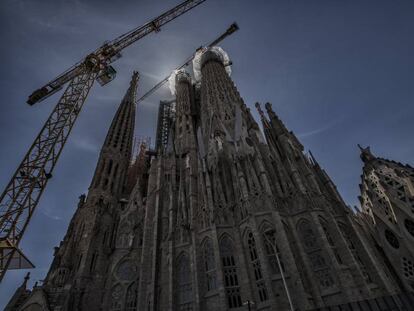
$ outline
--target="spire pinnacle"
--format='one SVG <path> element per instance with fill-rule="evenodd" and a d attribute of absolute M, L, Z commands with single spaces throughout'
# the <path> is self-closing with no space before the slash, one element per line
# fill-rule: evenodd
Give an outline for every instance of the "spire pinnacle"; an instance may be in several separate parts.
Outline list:
<path fill-rule="evenodd" d="M 262 120 L 266 118 L 265 117 L 263 110 L 262 110 L 259 102 L 257 102 L 256 101 L 255 106 Z"/>
<path fill-rule="evenodd" d="M 88 197 L 100 198 L 102 194 L 111 196 L 119 194 L 124 190 L 125 172 L 128 168 L 132 152 L 133 137 L 135 122 L 135 111 L 136 93 L 139 77 L 139 73 L 134 71 L 128 88 L 113 118 L 104 143 L 102 147 L 101 152 L 92 182 L 90 187 L 90 191 Z M 120 156 L 113 156 L 117 154 Z"/>
<path fill-rule="evenodd" d="M 366 163 L 376 158 L 375 157 L 373 154 L 372 154 L 369 146 L 365 147 L 365 148 L 363 147 L 359 144 L 357 144 L 361 152 L 360 156 L 363 162 Z"/>
<path fill-rule="evenodd" d="M 265 105 L 265 107 L 269 116 L 272 118 L 272 117 L 276 117 L 276 115 L 272 108 L 271 102 L 270 104 L 268 101 Z"/>
<path fill-rule="evenodd" d="M 131 98 L 133 101 L 135 105 L 135 94 L 137 87 L 138 81 L 140 76 L 138 71 L 133 71 L 133 73 L 130 81 L 130 85 L 125 95 L 124 99 Z"/>
<path fill-rule="evenodd" d="M 28 280 L 29 282 L 30 276 L 30 272 L 27 272 L 26 277 L 25 275 L 24 280 L 22 286 L 22 287 L 26 288 L 27 284 Z"/>
<path fill-rule="evenodd" d="M 290 132 L 286 127 L 282 121 L 274 111 L 272 108 L 272 104 L 269 102 L 268 101 L 265 105 L 266 110 L 271 122 L 274 127 L 278 129 L 279 133 L 290 133 Z"/>

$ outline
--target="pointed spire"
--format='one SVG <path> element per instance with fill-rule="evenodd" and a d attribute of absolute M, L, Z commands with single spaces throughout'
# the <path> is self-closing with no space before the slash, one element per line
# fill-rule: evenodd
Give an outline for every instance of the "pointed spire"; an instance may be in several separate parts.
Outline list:
<path fill-rule="evenodd" d="M 371 152 L 370 147 L 368 146 L 364 148 L 359 144 L 357 144 L 361 152 L 360 156 L 363 162 L 366 163 L 367 163 L 376 158 Z"/>
<path fill-rule="evenodd" d="M 4 311 L 9 311 L 21 309 L 18 307 L 20 307 L 30 294 L 30 290 L 27 290 L 27 283 L 30 278 L 30 272 L 28 272 L 24 278 L 24 280 L 20 286 L 18 287 L 8 303 L 5 307 Z"/>
<path fill-rule="evenodd" d="M 256 108 L 261 118 L 262 124 L 265 130 L 270 128 L 271 127 L 269 121 L 266 117 L 261 107 L 260 103 L 256 102 L 255 105 Z"/>
<path fill-rule="evenodd" d="M 272 108 L 272 106 L 270 102 L 267 102 L 265 105 L 265 107 L 270 118 L 277 117 Z"/>
<path fill-rule="evenodd" d="M 262 120 L 265 119 L 266 119 L 266 118 L 259 102 L 257 102 L 256 101 L 255 106 Z"/>
<path fill-rule="evenodd" d="M 132 149 L 135 119 L 135 113 L 136 91 L 139 78 L 138 72 L 134 70 L 129 87 L 113 119 L 102 148 L 90 189 L 94 191 L 97 198 L 104 194 L 110 196 L 119 194 L 124 191 L 125 174 L 132 156 Z M 92 193 L 89 191 L 88 199 Z"/>
<path fill-rule="evenodd" d="M 282 133 L 290 133 L 288 129 L 286 128 L 284 124 L 279 118 L 273 110 L 272 108 L 272 104 L 268 102 L 265 105 L 265 106 L 267 113 L 269 116 L 271 123 L 275 128 L 277 131 L 281 131 L 278 134 L 278 135 Z"/>
<path fill-rule="evenodd" d="M 135 119 L 135 111 L 136 91 L 139 78 L 139 73 L 136 71 L 134 71 L 130 83 L 130 85 L 113 119 L 104 144 L 103 148 L 113 148 L 118 149 L 121 153 L 126 154 L 130 154 L 132 151 L 132 143 L 133 131 Z"/>
<path fill-rule="evenodd" d="M 27 272 L 26 277 L 25 275 L 24 280 L 21 286 L 23 289 L 23 287 L 26 288 L 27 286 L 27 284 L 30 278 L 30 272 Z"/>

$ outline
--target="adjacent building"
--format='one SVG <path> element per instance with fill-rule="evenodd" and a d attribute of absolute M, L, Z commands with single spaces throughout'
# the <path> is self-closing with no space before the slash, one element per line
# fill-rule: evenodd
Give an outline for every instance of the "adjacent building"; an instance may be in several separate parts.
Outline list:
<path fill-rule="evenodd" d="M 361 158 L 364 163 L 362 179 L 360 200 L 362 209 L 359 215 L 363 223 L 367 233 L 375 242 L 375 246 L 379 251 L 383 257 L 389 269 L 399 281 L 399 287 L 407 291 L 414 291 L 414 170 L 411 166 L 376 157 L 371 153 L 370 148 L 361 148 Z"/>

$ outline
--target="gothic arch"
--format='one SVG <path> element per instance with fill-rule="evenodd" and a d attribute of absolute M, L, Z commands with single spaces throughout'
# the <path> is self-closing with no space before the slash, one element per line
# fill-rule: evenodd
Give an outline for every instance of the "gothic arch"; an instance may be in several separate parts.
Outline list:
<path fill-rule="evenodd" d="M 328 221 L 322 216 L 320 215 L 319 214 L 318 218 L 325 235 L 327 241 L 333 253 L 338 264 L 343 264 L 342 258 L 339 253 L 336 242 L 334 237 L 332 237 L 332 228 Z"/>
<path fill-rule="evenodd" d="M 298 221 L 296 226 L 297 230 L 298 233 L 306 250 L 314 249 L 317 248 L 317 240 L 314 228 L 313 227 L 309 220 L 303 218 Z"/>
<path fill-rule="evenodd" d="M 219 238 L 219 245 L 221 245 L 222 241 L 225 240 L 230 240 L 230 241 L 233 246 L 234 242 L 234 241 L 230 234 L 226 232 L 224 232 L 224 234 L 223 232 Z"/>
<path fill-rule="evenodd" d="M 249 227 L 245 227 L 243 230 L 242 235 L 241 235 L 243 240 L 245 240 L 247 238 L 248 234 L 252 232 L 251 228 Z"/>
<path fill-rule="evenodd" d="M 368 274 L 368 269 L 364 259 L 361 258 L 361 255 L 359 251 L 355 245 L 352 234 L 344 222 L 338 222 L 338 226 L 347 244 L 349 250 L 354 258 L 360 269 L 364 279 L 366 283 L 373 283 L 373 281 L 369 273 Z"/>
<path fill-rule="evenodd" d="M 318 281 L 321 290 L 325 290 L 331 288 L 335 286 L 334 278 L 331 271 L 329 267 L 326 263 L 324 254 L 321 249 L 318 242 L 316 229 L 315 229 L 313 224 L 308 220 L 302 217 L 297 223 L 296 227 L 310 265 Z"/>
<path fill-rule="evenodd" d="M 271 222 L 267 220 L 263 220 L 259 226 L 259 232 L 263 233 L 268 229 L 275 229 L 275 227 Z"/>

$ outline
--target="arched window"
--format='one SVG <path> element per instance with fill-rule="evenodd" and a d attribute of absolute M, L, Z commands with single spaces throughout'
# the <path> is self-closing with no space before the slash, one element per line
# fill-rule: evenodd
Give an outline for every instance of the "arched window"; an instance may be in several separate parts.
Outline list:
<path fill-rule="evenodd" d="M 136 311 L 137 309 L 137 294 L 138 296 L 137 289 L 137 283 L 135 282 L 128 287 L 126 295 L 125 304 L 125 311 Z"/>
<path fill-rule="evenodd" d="M 320 222 L 326 238 L 331 249 L 335 256 L 336 260 L 339 264 L 343 264 L 343 262 L 341 256 L 340 256 L 338 251 L 334 240 L 331 235 L 327 221 L 321 217 L 319 217 Z"/>
<path fill-rule="evenodd" d="M 361 258 L 361 257 L 354 244 L 351 235 L 351 233 L 347 227 L 344 223 L 338 222 L 338 226 L 341 232 L 347 243 L 348 247 L 350 250 L 354 258 L 358 264 L 360 268 L 362 274 L 364 278 L 367 283 L 371 283 L 373 282 L 370 275 L 367 270 L 367 267 Z"/>
<path fill-rule="evenodd" d="M 301 220 L 298 225 L 297 228 L 300 237 L 302 241 L 310 263 L 314 272 L 317 277 L 321 289 L 326 289 L 334 286 L 335 284 L 331 271 L 329 267 L 326 263 L 323 253 L 317 242 L 316 234 L 315 233 L 310 222 L 306 220 Z"/>
<path fill-rule="evenodd" d="M 278 274 L 280 273 L 279 266 L 277 262 L 277 260 L 275 250 L 276 250 L 279 256 L 280 265 L 281 265 L 283 271 L 285 271 L 283 261 L 281 256 L 280 251 L 276 243 L 276 232 L 273 230 L 269 232 L 263 232 L 262 235 L 262 239 L 264 243 L 267 258 L 269 266 L 270 266 L 272 274 Z"/>
<path fill-rule="evenodd" d="M 355 247 L 353 242 L 350 236 L 350 234 L 345 224 L 341 223 L 338 223 L 338 225 L 347 243 L 349 249 L 351 250 L 355 250 Z"/>
<path fill-rule="evenodd" d="M 177 282 L 177 303 L 179 307 L 178 310 L 188 311 L 193 310 L 193 301 L 192 280 L 192 276 L 190 268 L 190 264 L 188 256 L 184 254 L 178 259 L 177 274 L 176 278 Z"/>
<path fill-rule="evenodd" d="M 211 239 L 208 238 L 204 243 L 203 250 L 203 255 L 204 265 L 206 280 L 206 284 L 207 292 L 216 288 L 216 268 L 214 254 L 214 250 Z"/>
<path fill-rule="evenodd" d="M 414 222 L 409 219 L 405 219 L 404 223 L 405 225 L 406 230 L 414 237 Z"/>
<path fill-rule="evenodd" d="M 112 288 L 111 295 L 111 311 L 121 311 L 122 309 L 122 304 L 121 300 L 123 293 L 123 289 L 121 285 L 119 283 Z"/>
<path fill-rule="evenodd" d="M 402 260 L 402 265 L 404 273 L 404 276 L 408 279 L 414 280 L 414 266 L 413 262 L 409 259 L 405 257 L 403 257 Z"/>
<path fill-rule="evenodd" d="M 239 282 L 237 272 L 237 268 L 234 256 L 234 250 L 232 242 L 226 235 L 220 242 L 220 249 L 221 259 L 223 267 L 224 281 L 228 305 L 229 308 L 237 308 L 242 306 L 242 301 L 241 299 Z"/>
<path fill-rule="evenodd" d="M 267 291 L 263 277 L 260 261 L 258 257 L 256 245 L 254 237 L 252 232 L 247 233 L 247 241 L 249 252 L 249 257 L 254 274 L 259 297 L 260 301 L 265 301 L 268 299 L 268 295 Z"/>
<path fill-rule="evenodd" d="M 306 250 L 310 250 L 316 248 L 317 246 L 316 237 L 314 232 L 309 222 L 304 220 L 299 223 L 298 227 L 298 231 L 301 238 L 303 242 L 303 244 Z"/>
<path fill-rule="evenodd" d="M 388 242 L 393 248 L 398 249 L 399 247 L 399 243 L 398 239 L 393 232 L 387 229 L 386 229 L 384 233 L 386 238 Z"/>

